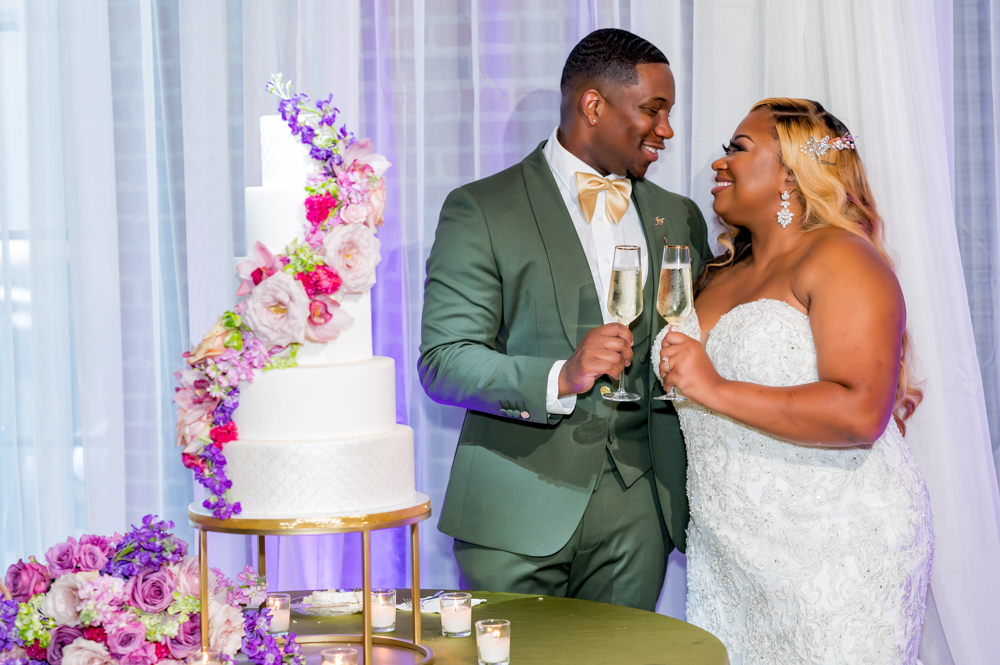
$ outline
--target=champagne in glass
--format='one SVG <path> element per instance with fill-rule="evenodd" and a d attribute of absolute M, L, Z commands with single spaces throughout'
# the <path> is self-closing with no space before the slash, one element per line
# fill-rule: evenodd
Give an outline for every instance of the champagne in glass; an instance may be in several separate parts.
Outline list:
<path fill-rule="evenodd" d="M 689 316 L 693 310 L 693 293 L 690 260 L 690 251 L 688 246 L 675 246 L 667 245 L 664 249 L 657 298 L 657 311 L 666 321 L 669 329 L 679 324 Z M 685 398 L 676 392 L 675 387 L 671 388 L 665 395 L 652 398 L 658 400 L 685 401 Z"/>
<path fill-rule="evenodd" d="M 641 274 L 641 259 L 639 246 L 615 246 L 607 304 L 608 311 L 616 321 L 627 326 L 641 314 L 643 306 L 643 300 Z M 619 388 L 617 392 L 602 395 L 604 399 L 619 402 L 640 400 L 639 394 L 625 392 L 624 386 L 624 369 L 619 380 Z"/>

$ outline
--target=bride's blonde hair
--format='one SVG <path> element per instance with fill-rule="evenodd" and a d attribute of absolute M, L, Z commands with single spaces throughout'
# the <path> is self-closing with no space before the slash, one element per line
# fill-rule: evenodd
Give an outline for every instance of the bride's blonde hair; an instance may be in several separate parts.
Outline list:
<path fill-rule="evenodd" d="M 830 150 L 814 159 L 800 150 L 812 137 L 818 141 L 827 136 L 832 140 L 849 133 L 845 125 L 815 101 L 789 98 L 769 98 L 756 103 L 751 110 L 767 109 L 773 120 L 772 134 L 779 140 L 781 164 L 791 171 L 797 182 L 796 197 L 803 209 L 802 226 L 804 230 L 829 227 L 836 227 L 866 238 L 890 266 L 895 267 L 885 241 L 884 224 L 878 213 L 862 162 L 856 150 Z M 913 355 L 909 331 L 904 329 L 901 344 L 901 357 L 893 412 L 905 433 L 904 421 L 910 417 L 923 398 L 923 392 L 911 376 L 909 366 Z M 729 226 L 723 222 L 725 229 L 718 239 L 727 252 L 710 263 L 695 289 L 700 292 L 719 271 L 749 257 L 752 251 L 749 230 Z"/>

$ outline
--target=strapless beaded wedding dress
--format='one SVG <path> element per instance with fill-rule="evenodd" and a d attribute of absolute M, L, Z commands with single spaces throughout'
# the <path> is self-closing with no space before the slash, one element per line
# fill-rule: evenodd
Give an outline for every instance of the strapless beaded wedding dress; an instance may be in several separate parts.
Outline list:
<path fill-rule="evenodd" d="M 930 500 L 922 477 L 894 421 L 872 446 L 837 449 L 808 447 L 777 439 L 690 402 L 676 402 L 687 449 L 690 522 L 687 533 L 688 621 L 717 635 L 728 648 L 732 665 L 781 664 L 916 663 L 933 552 Z M 721 318 L 708 339 L 707 352 L 721 377 L 771 386 L 790 386 L 818 381 L 816 355 L 808 316 L 782 301 L 764 299 L 736 307 Z M 679 326 L 679 331 L 700 339 L 696 313 Z M 658 363 L 662 331 L 653 346 L 653 362 Z"/>

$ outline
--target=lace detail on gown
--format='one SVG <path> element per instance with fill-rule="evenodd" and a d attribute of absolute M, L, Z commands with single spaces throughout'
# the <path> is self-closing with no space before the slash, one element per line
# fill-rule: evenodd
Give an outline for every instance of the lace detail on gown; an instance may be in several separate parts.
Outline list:
<path fill-rule="evenodd" d="M 715 634 L 728 646 L 732 665 L 807 663 L 916 663 L 933 552 L 930 500 L 921 474 L 893 420 L 873 445 L 844 449 L 814 449 L 775 438 L 689 402 L 675 403 L 687 446 L 690 521 L 687 538 L 687 620 Z M 761 300 L 736 307 L 720 319 L 705 345 L 716 369 L 724 378 L 773 386 L 788 386 L 818 381 L 815 350 L 808 317 L 783 301 Z M 699 340 L 699 324 L 695 313 L 678 330 Z M 653 345 L 653 362 L 658 363 L 661 334 Z"/>

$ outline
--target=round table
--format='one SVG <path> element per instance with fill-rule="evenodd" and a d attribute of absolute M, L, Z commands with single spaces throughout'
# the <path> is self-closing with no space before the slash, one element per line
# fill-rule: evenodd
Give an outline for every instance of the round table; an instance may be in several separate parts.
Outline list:
<path fill-rule="evenodd" d="M 472 591 L 473 598 L 483 598 L 488 601 L 473 608 L 473 622 L 486 618 L 508 619 L 511 623 L 511 665 L 549 665 L 589 663 L 625 663 L 639 665 L 729 665 L 725 646 L 710 633 L 680 620 L 654 613 L 621 606 L 560 597 Z M 435 665 L 465 665 L 477 662 L 475 635 L 463 638 L 446 638 L 441 635 L 440 615 L 422 613 L 420 642 L 433 649 Z M 359 634 L 362 629 L 361 615 L 321 618 L 299 615 L 293 611 L 290 630 L 301 636 L 335 633 Z M 413 657 L 403 652 L 386 650 L 382 652 L 376 647 L 374 662 L 378 665 L 414 662 Z M 397 611 L 396 631 L 382 635 L 412 640 L 411 622 L 407 612 Z M 319 665 L 322 645 L 304 643 L 302 647 L 310 665 Z M 397 603 L 411 596 L 408 588 L 397 591 Z M 310 591 L 290 591 L 292 595 L 304 595 Z M 430 595 L 434 590 L 422 590 L 422 596 Z"/>

